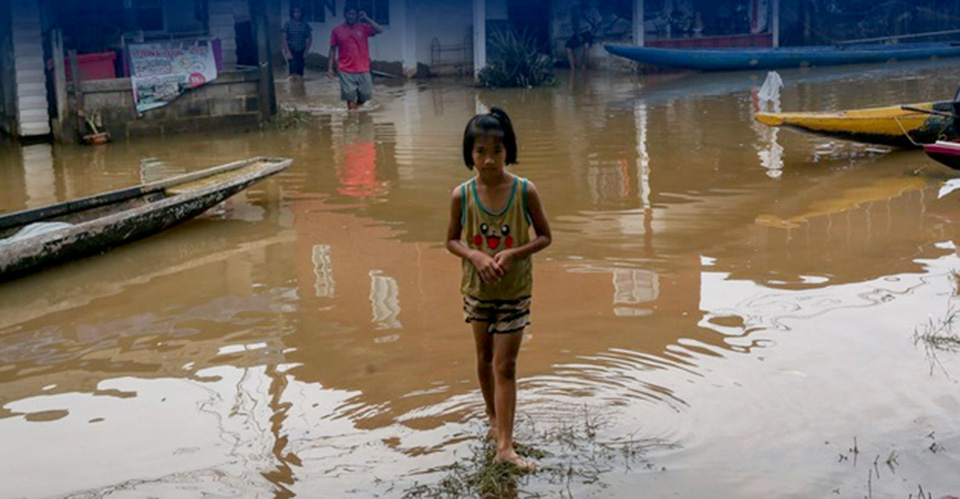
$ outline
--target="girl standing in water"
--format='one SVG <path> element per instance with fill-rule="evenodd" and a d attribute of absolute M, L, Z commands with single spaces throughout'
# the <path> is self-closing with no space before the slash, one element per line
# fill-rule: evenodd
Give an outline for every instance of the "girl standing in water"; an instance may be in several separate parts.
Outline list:
<path fill-rule="evenodd" d="M 452 194 L 446 249 L 463 260 L 463 274 L 461 284 L 466 322 L 471 324 L 476 346 L 478 377 L 490 424 L 490 433 L 497 441 L 496 461 L 511 463 L 525 470 L 535 469 L 535 463 L 521 459 L 512 447 L 516 396 L 516 361 L 522 341 L 524 328 L 529 325 L 532 287 L 532 255 L 551 244 L 551 231 L 537 191 L 532 182 L 506 171 L 506 166 L 517 162 L 517 141 L 510 119 L 502 109 L 492 108 L 489 114 L 476 115 L 466 125 L 463 142 L 463 159 L 467 168 L 476 171 L 475 177 L 457 187 Z M 536 237 L 529 237 L 531 226 Z"/>

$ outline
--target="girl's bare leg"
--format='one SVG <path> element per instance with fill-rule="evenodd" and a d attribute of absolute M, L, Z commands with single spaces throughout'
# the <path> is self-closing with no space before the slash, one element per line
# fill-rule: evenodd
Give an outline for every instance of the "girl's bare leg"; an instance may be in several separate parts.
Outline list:
<path fill-rule="evenodd" d="M 573 50 L 569 48 L 566 48 L 566 51 L 571 72 L 572 70 L 573 72 L 576 68 L 576 58 L 575 54 Z"/>
<path fill-rule="evenodd" d="M 583 69 L 586 70 L 588 69 L 588 61 L 589 57 L 590 43 L 584 43 L 583 48 Z"/>
<path fill-rule="evenodd" d="M 488 332 L 489 322 L 471 322 L 476 348 L 478 379 L 486 407 L 486 412 L 490 425 L 489 435 L 493 438 L 497 438 L 495 410 L 493 359 L 494 355 L 493 336 Z"/>
<path fill-rule="evenodd" d="M 495 373 L 495 411 L 498 435 L 497 440 L 497 451 L 495 459 L 498 462 L 509 462 L 524 470 L 534 470 L 537 464 L 521 459 L 515 452 L 513 445 L 513 435 L 516 399 L 516 361 L 523 338 L 523 330 L 514 333 L 498 334 L 494 335 L 494 354 L 493 358 Z"/>

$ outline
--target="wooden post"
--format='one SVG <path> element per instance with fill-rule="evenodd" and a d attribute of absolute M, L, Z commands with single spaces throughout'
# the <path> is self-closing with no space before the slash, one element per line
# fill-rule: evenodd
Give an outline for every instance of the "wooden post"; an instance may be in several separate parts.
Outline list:
<path fill-rule="evenodd" d="M 82 115 L 84 111 L 84 103 L 83 92 L 81 87 L 79 67 L 77 53 L 75 50 L 69 50 L 69 58 L 71 69 L 71 76 L 74 98 L 74 105 L 75 111 L 74 115 L 76 126 L 77 134 L 81 136 L 85 134 L 85 121 Z"/>
<path fill-rule="evenodd" d="M 772 0 L 772 45 L 774 48 L 779 47 L 780 23 L 780 0 Z"/>
<path fill-rule="evenodd" d="M 645 42 L 644 13 L 644 0 L 634 0 L 633 5 L 633 33 L 634 43 L 636 46 L 643 47 Z"/>
<path fill-rule="evenodd" d="M 52 129 L 55 141 L 64 142 L 64 131 L 67 125 L 69 118 L 69 106 L 66 79 L 62 33 L 59 28 L 50 30 L 51 51 L 53 60 L 53 80 L 54 86 L 55 102 L 57 113 L 56 117 L 53 121 Z"/>
<path fill-rule="evenodd" d="M 261 120 L 269 119 L 276 113 L 277 105 L 273 71 L 272 56 L 268 31 L 267 8 L 265 0 L 250 0 L 251 17 L 257 45 L 259 76 L 259 96 Z"/>

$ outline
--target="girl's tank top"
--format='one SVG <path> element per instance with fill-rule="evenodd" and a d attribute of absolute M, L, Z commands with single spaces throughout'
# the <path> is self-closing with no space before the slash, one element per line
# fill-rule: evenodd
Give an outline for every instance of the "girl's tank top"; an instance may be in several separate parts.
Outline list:
<path fill-rule="evenodd" d="M 460 185 L 462 202 L 461 207 L 462 214 L 461 223 L 466 246 L 492 256 L 505 249 L 516 248 L 527 244 L 530 240 L 530 229 L 532 224 L 527 207 L 527 179 L 515 177 L 507 203 L 500 213 L 493 213 L 482 204 L 477 191 L 476 178 Z M 463 260 L 462 294 L 482 301 L 497 300 L 515 300 L 531 296 L 532 288 L 532 259 L 530 255 L 523 258 L 514 259 L 508 271 L 498 282 L 484 283 L 475 267 L 467 259 Z"/>

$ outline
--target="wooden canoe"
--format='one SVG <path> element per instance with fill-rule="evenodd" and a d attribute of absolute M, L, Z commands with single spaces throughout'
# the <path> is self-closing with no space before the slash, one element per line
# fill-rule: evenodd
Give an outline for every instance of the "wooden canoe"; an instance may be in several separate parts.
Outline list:
<path fill-rule="evenodd" d="M 258 157 L 215 167 L 165 180 L 43 207 L 0 216 L 0 282 L 84 256 L 99 253 L 128 242 L 145 237 L 197 216 L 248 186 L 280 171 L 292 164 L 291 159 Z"/>
<path fill-rule="evenodd" d="M 924 152 L 933 159 L 953 169 L 960 170 L 960 142 L 938 141 L 933 144 L 924 145 Z"/>
<path fill-rule="evenodd" d="M 947 116 L 903 109 L 904 105 L 887 107 L 831 112 L 757 113 L 754 119 L 769 126 L 783 126 L 830 137 L 868 143 L 907 148 L 918 148 L 925 144 L 931 144 L 939 140 L 948 140 L 958 138 L 957 125 Z M 954 111 L 954 101 L 944 101 L 931 103 L 915 104 L 906 107 L 950 113 Z"/>
<path fill-rule="evenodd" d="M 954 57 L 960 56 L 960 43 L 948 42 L 910 43 L 834 46 L 811 46 L 772 48 L 704 48 L 700 49 L 654 48 L 611 44 L 605 45 L 605 49 L 612 54 L 641 63 L 692 70 L 717 71 L 793 68 L 808 66 L 828 66 L 871 63 L 884 63 L 891 60 L 899 61 Z"/>

